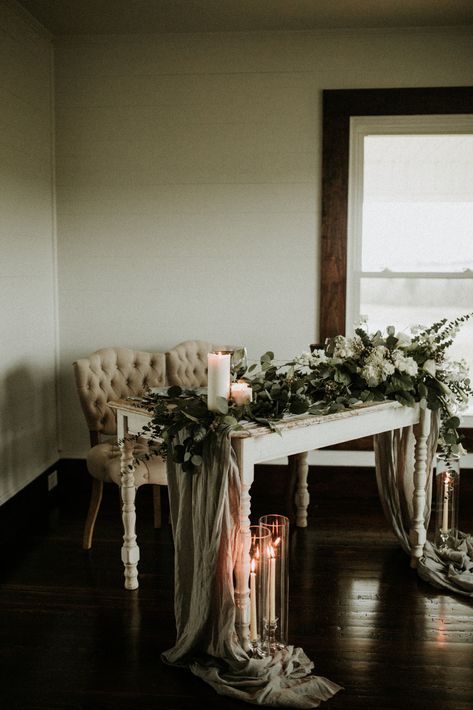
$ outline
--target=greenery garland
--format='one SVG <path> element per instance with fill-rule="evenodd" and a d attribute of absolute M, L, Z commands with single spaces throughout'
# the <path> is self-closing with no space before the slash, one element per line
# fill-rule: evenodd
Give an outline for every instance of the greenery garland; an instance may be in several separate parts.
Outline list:
<path fill-rule="evenodd" d="M 446 354 L 459 328 L 473 316 L 469 313 L 454 320 L 443 319 L 426 328 L 418 327 L 411 329 L 411 335 L 396 332 L 393 326 L 388 327 L 384 335 L 379 331 L 370 335 L 363 327 L 357 328 L 353 337 L 337 336 L 327 340 L 324 346 L 309 353 L 303 353 L 283 365 L 276 365 L 272 351 L 261 355 L 259 366 L 255 364 L 249 368 L 235 367 L 232 372 L 233 379 L 245 381 L 252 385 L 253 401 L 242 406 L 220 397 L 217 412 L 208 411 L 206 394 L 175 386 L 169 388 L 165 394 L 148 393 L 144 399 L 153 416 L 143 431 L 151 440 L 148 456 L 160 454 L 165 460 L 170 454 L 185 472 L 196 473 L 201 466 L 204 447 L 223 430 L 241 428 L 243 421 L 252 421 L 276 430 L 277 422 L 287 415 L 328 414 L 345 410 L 360 402 L 398 401 L 405 406 L 412 406 L 419 401 L 421 407 L 440 412 L 440 428 L 439 447 L 447 459 L 465 453 L 461 443 L 459 412 L 465 407 L 473 393 L 465 362 L 448 360 Z M 178 436 L 182 431 L 185 437 L 178 443 Z"/>

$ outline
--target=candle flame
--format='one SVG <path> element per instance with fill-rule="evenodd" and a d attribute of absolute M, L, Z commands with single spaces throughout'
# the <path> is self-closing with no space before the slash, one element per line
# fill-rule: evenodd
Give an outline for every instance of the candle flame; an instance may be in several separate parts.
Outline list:
<path fill-rule="evenodd" d="M 275 558 L 275 552 L 273 546 L 274 545 L 269 545 L 267 549 L 268 551 L 268 557 L 271 558 Z"/>
<path fill-rule="evenodd" d="M 274 548 L 278 547 L 281 541 L 281 538 L 279 537 L 273 542 L 273 546 Z"/>
<path fill-rule="evenodd" d="M 250 568 L 251 572 L 254 573 L 256 569 L 256 561 L 253 557 L 251 561 Z"/>
<path fill-rule="evenodd" d="M 439 647 L 441 647 L 445 646 L 446 638 L 445 628 L 445 624 L 443 620 L 439 620 L 436 637 L 436 642 Z"/>

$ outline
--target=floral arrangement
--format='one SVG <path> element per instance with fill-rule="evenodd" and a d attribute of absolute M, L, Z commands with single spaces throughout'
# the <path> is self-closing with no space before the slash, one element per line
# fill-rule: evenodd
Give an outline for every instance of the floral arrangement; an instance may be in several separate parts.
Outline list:
<path fill-rule="evenodd" d="M 419 326 L 412 328 L 409 335 L 390 326 L 384 334 L 379 331 L 371 334 L 363 327 L 357 328 L 353 337 L 337 336 L 326 341 L 325 346 L 298 355 L 283 365 L 275 364 L 272 351 L 261 356 L 260 362 L 249 367 L 235 366 L 232 377 L 251 383 L 253 395 L 252 402 L 241 406 L 220 397 L 217 412 L 208 411 L 206 395 L 176 387 L 170 387 L 165 396 L 150 394 L 145 398 L 154 415 L 145 431 L 152 439 L 151 455 L 157 452 L 165 458 L 172 452 L 173 460 L 182 465 L 183 470 L 192 473 L 199 470 L 205 445 L 222 430 L 240 428 L 242 421 L 253 421 L 277 430 L 277 422 L 287 415 L 328 414 L 344 410 L 358 403 L 394 400 L 407 407 L 419 402 L 421 407 L 440 412 L 440 449 L 447 458 L 465 453 L 461 443 L 459 414 L 473 394 L 466 364 L 448 359 L 446 353 L 461 325 L 473 316 L 472 312 L 451 321 L 441 320 L 427 328 Z M 177 437 L 181 430 L 185 435 L 178 444 Z"/>

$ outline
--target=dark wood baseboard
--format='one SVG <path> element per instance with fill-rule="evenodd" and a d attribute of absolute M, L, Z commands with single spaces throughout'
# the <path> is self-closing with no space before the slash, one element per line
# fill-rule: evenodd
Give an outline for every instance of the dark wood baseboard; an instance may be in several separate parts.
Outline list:
<path fill-rule="evenodd" d="M 60 472 L 60 463 L 58 460 L 39 475 L 35 479 L 0 506 L 0 537 L 1 545 L 8 541 L 22 536 L 31 530 L 34 526 L 42 525 L 48 512 L 57 505 L 58 500 Z M 48 476 L 55 471 L 58 473 L 58 485 L 49 492 L 48 488 Z"/>
<path fill-rule="evenodd" d="M 30 535 L 31 531 L 42 529 L 48 525 L 49 518 L 61 502 L 72 495 L 82 498 L 85 511 L 90 493 L 90 477 L 87 471 L 85 459 L 60 459 L 43 471 L 31 482 L 0 506 L 0 544 L 3 545 L 12 540 Z M 57 471 L 57 485 L 50 490 L 48 486 L 49 475 Z"/>

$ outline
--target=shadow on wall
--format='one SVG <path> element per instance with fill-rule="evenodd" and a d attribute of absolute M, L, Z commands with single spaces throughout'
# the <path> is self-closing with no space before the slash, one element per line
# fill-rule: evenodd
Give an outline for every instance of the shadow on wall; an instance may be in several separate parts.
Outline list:
<path fill-rule="evenodd" d="M 81 407 L 73 372 L 73 362 L 81 357 L 87 357 L 87 355 L 72 355 L 61 363 L 58 374 L 59 410 L 61 433 L 59 454 L 61 458 L 85 458 L 90 447 L 89 432 Z"/>
<path fill-rule="evenodd" d="M 5 371 L 0 381 L 0 459 L 2 463 L 0 475 L 0 504 L 7 500 L 33 480 L 57 459 L 55 385 L 54 376 L 46 377 L 41 372 L 35 373 L 29 364 L 22 363 Z"/>

